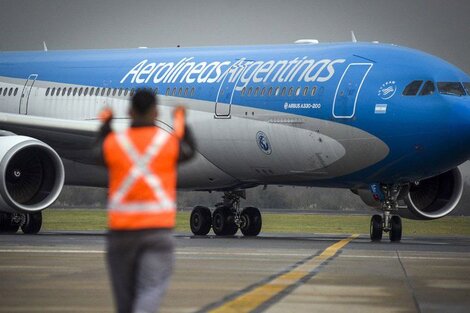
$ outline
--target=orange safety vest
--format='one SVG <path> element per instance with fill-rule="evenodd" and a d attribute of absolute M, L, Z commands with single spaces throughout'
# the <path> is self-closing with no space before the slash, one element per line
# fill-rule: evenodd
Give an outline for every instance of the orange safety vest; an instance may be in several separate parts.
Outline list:
<path fill-rule="evenodd" d="M 124 132 L 112 133 L 106 137 L 103 146 L 104 159 L 108 168 L 109 178 L 108 209 L 108 225 L 111 230 L 131 230 L 157 228 L 171 228 L 175 227 L 176 211 L 176 192 L 177 162 L 179 154 L 179 140 L 184 136 L 184 115 L 182 110 L 176 110 L 173 134 L 154 126 L 129 128 Z"/>

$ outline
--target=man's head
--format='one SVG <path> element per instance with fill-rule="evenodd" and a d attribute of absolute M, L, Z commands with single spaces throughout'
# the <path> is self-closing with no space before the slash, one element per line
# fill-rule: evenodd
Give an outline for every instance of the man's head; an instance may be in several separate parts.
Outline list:
<path fill-rule="evenodd" d="M 154 94 L 150 91 L 146 89 L 138 89 L 134 95 L 131 100 L 131 105 L 129 110 L 129 114 L 134 122 L 149 123 L 154 123 L 157 117 L 157 100 Z"/>

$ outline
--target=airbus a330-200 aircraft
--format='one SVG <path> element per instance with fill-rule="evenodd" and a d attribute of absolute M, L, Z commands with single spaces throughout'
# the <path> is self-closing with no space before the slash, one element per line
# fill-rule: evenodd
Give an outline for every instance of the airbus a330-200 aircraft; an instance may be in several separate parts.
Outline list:
<path fill-rule="evenodd" d="M 10 52 L 0 52 L 0 224 L 2 232 L 15 232 L 21 227 L 24 233 L 38 233 L 42 223 L 41 212 L 55 201 L 64 185 L 107 186 L 106 170 L 98 165 L 90 152 L 99 126 L 98 116 L 103 107 L 111 107 L 117 116 L 113 127 L 119 131 L 128 125 L 127 107 L 129 98 L 138 88 L 150 88 L 159 95 L 160 113 L 157 124 L 164 131 L 172 131 L 171 113 L 176 105 L 184 105 L 197 143 L 197 157 L 179 169 L 179 189 L 224 192 L 224 196 L 213 212 L 207 206 L 195 206 L 189 223 L 194 234 L 206 235 L 212 228 L 216 235 L 233 235 L 240 229 L 245 236 L 257 236 L 262 226 L 260 211 L 255 207 L 239 208 L 245 189 L 260 185 L 286 185 L 348 188 L 382 214 L 371 217 L 371 240 L 380 240 L 385 231 L 392 241 L 400 241 L 402 233 L 401 217 L 416 219 L 436 219 L 447 215 L 455 208 L 462 195 L 463 181 L 457 166 L 470 158 L 470 77 L 456 67 L 437 57 L 415 50 L 390 44 L 372 43 L 319 43 L 311 39 L 290 45 L 154 49 L 143 48 L 130 50 Z"/>

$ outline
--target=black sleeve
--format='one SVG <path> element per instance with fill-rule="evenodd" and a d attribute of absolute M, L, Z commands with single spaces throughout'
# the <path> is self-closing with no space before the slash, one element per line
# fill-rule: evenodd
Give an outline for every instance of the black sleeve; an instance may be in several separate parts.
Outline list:
<path fill-rule="evenodd" d="M 192 159 L 195 155 L 196 149 L 196 145 L 191 129 L 187 126 L 185 126 L 185 134 L 183 138 L 180 142 L 179 153 L 178 163 L 183 163 L 188 161 Z"/>
<path fill-rule="evenodd" d="M 105 165 L 105 163 L 103 151 L 103 144 L 106 137 L 112 132 L 111 125 L 111 121 L 109 121 L 102 124 L 99 130 L 95 141 L 93 147 L 91 147 L 91 151 L 93 159 L 96 160 L 97 164 L 100 165 Z"/>

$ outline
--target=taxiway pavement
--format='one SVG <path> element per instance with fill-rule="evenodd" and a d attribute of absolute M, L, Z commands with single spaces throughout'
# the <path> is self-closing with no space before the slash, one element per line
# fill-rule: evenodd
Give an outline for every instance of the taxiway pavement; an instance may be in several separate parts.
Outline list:
<path fill-rule="evenodd" d="M 379 312 L 467 312 L 470 305 L 470 237 L 405 237 L 401 243 L 391 243 L 386 240 L 380 243 L 371 243 L 367 236 L 294 234 L 265 234 L 255 238 L 233 237 L 193 237 L 188 234 L 176 234 L 177 250 L 175 271 L 169 291 L 165 298 L 161 312 Z M 114 312 L 104 258 L 105 234 L 93 232 L 45 232 L 38 235 L 0 235 L 0 312 Z"/>

